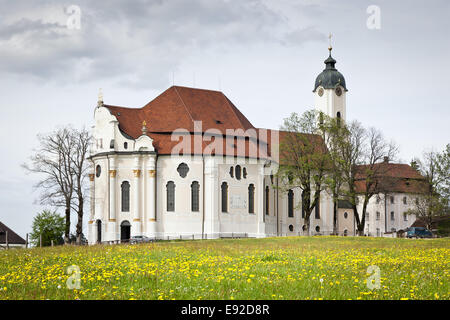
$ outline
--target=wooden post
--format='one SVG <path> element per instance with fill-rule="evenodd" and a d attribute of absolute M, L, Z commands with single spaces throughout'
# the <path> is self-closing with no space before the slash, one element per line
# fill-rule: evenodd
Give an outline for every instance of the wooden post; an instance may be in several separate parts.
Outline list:
<path fill-rule="evenodd" d="M 6 241 L 6 249 L 9 249 L 8 236 L 8 232 L 6 229 L 6 235 L 5 233 Z"/>

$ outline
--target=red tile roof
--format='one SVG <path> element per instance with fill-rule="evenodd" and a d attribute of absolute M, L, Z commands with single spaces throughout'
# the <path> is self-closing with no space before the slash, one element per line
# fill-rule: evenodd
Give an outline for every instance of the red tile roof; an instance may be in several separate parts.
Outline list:
<path fill-rule="evenodd" d="M 427 188 L 426 179 L 416 170 L 409 165 L 405 164 L 383 162 L 375 165 L 375 170 L 379 171 L 379 182 L 382 187 L 383 191 L 387 192 L 410 193 L 417 194 L 426 192 Z M 358 168 L 359 173 L 356 174 L 356 180 L 357 192 L 362 193 L 365 191 L 365 176 L 364 171 L 370 169 L 370 165 L 360 165 Z"/>
<path fill-rule="evenodd" d="M 259 158 L 267 159 L 273 144 L 288 139 L 293 133 L 275 130 L 255 128 L 249 121 L 223 93 L 218 91 L 176 86 L 172 86 L 142 108 L 128 108 L 109 105 L 105 105 L 118 120 L 120 130 L 134 139 L 142 135 L 142 124 L 145 120 L 149 135 L 153 140 L 153 144 L 159 155 L 170 154 L 180 141 L 172 141 L 171 133 L 178 129 L 183 129 L 194 134 L 194 121 L 201 121 L 201 133 L 212 129 L 220 131 L 223 135 L 214 137 L 215 141 L 221 140 L 223 146 L 222 150 L 215 150 L 214 155 L 225 155 L 253 157 L 257 154 Z M 238 143 L 232 143 L 225 138 L 226 130 L 241 130 L 243 131 L 231 133 L 239 137 Z M 323 141 L 319 135 L 302 134 L 302 136 L 312 140 L 318 147 L 323 146 Z M 212 154 L 208 148 L 210 141 L 202 141 L 203 153 Z M 194 136 L 190 135 L 192 151 L 194 147 Z M 239 142 L 244 142 L 246 150 L 241 150 Z M 194 154 L 199 152 L 191 151 L 183 154 Z M 277 157 L 271 160 L 278 162 Z M 237 144 L 237 148 L 233 148 L 233 144 Z M 255 136 L 251 136 L 254 129 Z M 264 131 L 267 130 L 267 139 Z"/>
<path fill-rule="evenodd" d="M 292 158 L 292 154 L 283 147 L 283 145 L 292 144 L 298 146 L 299 143 L 303 143 L 307 141 L 312 144 L 315 148 L 315 152 L 321 152 L 319 151 L 327 152 L 327 150 L 321 135 L 292 132 L 279 130 L 265 129 L 258 129 L 259 132 L 263 130 L 267 130 L 267 137 L 268 147 L 269 153 L 273 159 L 273 160 L 282 165 L 288 165 L 289 163 L 288 159 Z M 278 144 L 278 154 L 275 154 L 275 150 L 273 150 L 273 146 L 274 142 Z M 299 148 L 295 146 L 293 150 L 297 150 Z"/>
<path fill-rule="evenodd" d="M 142 123 L 145 119 L 149 133 L 170 133 L 177 129 L 185 129 L 190 132 L 194 132 L 194 121 L 202 121 L 202 130 L 203 132 L 209 129 L 218 129 L 225 133 L 226 129 L 254 129 L 253 125 L 246 118 L 222 92 L 209 90 L 191 88 L 176 86 L 172 86 L 142 108 L 136 109 L 105 105 L 110 111 L 119 121 L 119 125 L 122 130 L 133 138 L 139 137 L 142 133 L 141 131 Z"/>
<path fill-rule="evenodd" d="M 219 130 L 220 135 L 214 135 L 213 141 L 222 143 L 222 148 L 211 153 L 226 155 L 251 157 L 258 156 L 257 149 L 261 158 L 267 158 L 267 145 L 265 141 L 256 139 L 258 131 L 222 92 L 176 86 L 172 86 L 142 108 L 128 108 L 109 105 L 105 105 L 118 120 L 120 130 L 134 139 L 142 135 L 142 124 L 145 120 L 149 135 L 153 140 L 153 144 L 158 154 L 170 154 L 179 141 L 172 141 L 171 133 L 178 129 L 186 130 L 191 133 L 195 133 L 194 121 L 201 121 L 201 132 L 205 133 L 209 130 Z M 242 130 L 231 133 L 240 138 L 235 144 L 226 139 L 227 130 Z M 203 141 L 202 146 L 204 153 L 211 154 L 210 150 L 207 148 L 211 141 Z M 194 137 L 190 135 L 192 152 L 184 152 L 184 154 L 194 154 Z M 240 145 L 243 141 L 245 145 L 245 150 L 241 150 Z M 252 137 L 252 129 L 256 135 Z M 237 149 L 232 145 L 237 144 Z"/>

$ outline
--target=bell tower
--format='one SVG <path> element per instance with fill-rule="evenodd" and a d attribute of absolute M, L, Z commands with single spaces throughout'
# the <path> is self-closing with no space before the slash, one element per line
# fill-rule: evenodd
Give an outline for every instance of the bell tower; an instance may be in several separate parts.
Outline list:
<path fill-rule="evenodd" d="M 345 121 L 346 117 L 346 91 L 347 93 L 346 83 L 343 75 L 335 68 L 336 60 L 331 55 L 332 48 L 331 43 L 331 34 L 330 36 L 329 57 L 324 61 L 325 65 L 325 69 L 317 76 L 313 92 L 314 94 L 314 105 L 316 109 L 331 117 L 340 118 Z"/>

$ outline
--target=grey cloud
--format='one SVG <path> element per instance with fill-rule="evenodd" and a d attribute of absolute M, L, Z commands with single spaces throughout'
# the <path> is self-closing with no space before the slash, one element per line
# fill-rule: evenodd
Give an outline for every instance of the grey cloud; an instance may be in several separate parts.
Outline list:
<path fill-rule="evenodd" d="M 81 30 L 68 30 L 64 25 L 66 8 L 55 1 L 41 1 L 33 5 L 34 17 L 39 13 L 40 5 L 48 11 L 49 5 L 59 15 L 44 14 L 42 19 L 23 18 L 29 15 L 24 8 L 23 1 L 19 1 L 15 16 L 19 17 L 17 21 L 5 22 L 0 27 L 0 70 L 14 74 L 27 74 L 35 78 L 62 82 L 89 81 L 101 78 L 108 78 L 126 85 L 135 86 L 142 82 L 156 86 L 168 80 L 161 76 L 177 68 L 183 58 L 200 48 L 204 50 L 234 46 L 248 46 L 263 43 L 281 43 L 291 45 L 298 45 L 310 41 L 322 40 L 323 36 L 312 27 L 292 31 L 286 18 L 278 12 L 268 7 L 261 0 L 247 1 L 200 0 L 190 1 L 181 0 L 125 1 L 114 0 L 106 2 L 81 1 L 78 5 L 81 9 Z M 148 79 L 150 71 L 154 79 Z M 10 6 L 7 11 L 12 12 Z"/>

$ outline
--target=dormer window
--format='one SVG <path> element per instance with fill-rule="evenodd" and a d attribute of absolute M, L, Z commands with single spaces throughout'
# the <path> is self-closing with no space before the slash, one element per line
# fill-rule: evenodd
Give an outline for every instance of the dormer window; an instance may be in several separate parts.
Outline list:
<path fill-rule="evenodd" d="M 219 120 L 215 120 L 215 123 L 218 124 L 223 124 L 223 122 Z"/>

